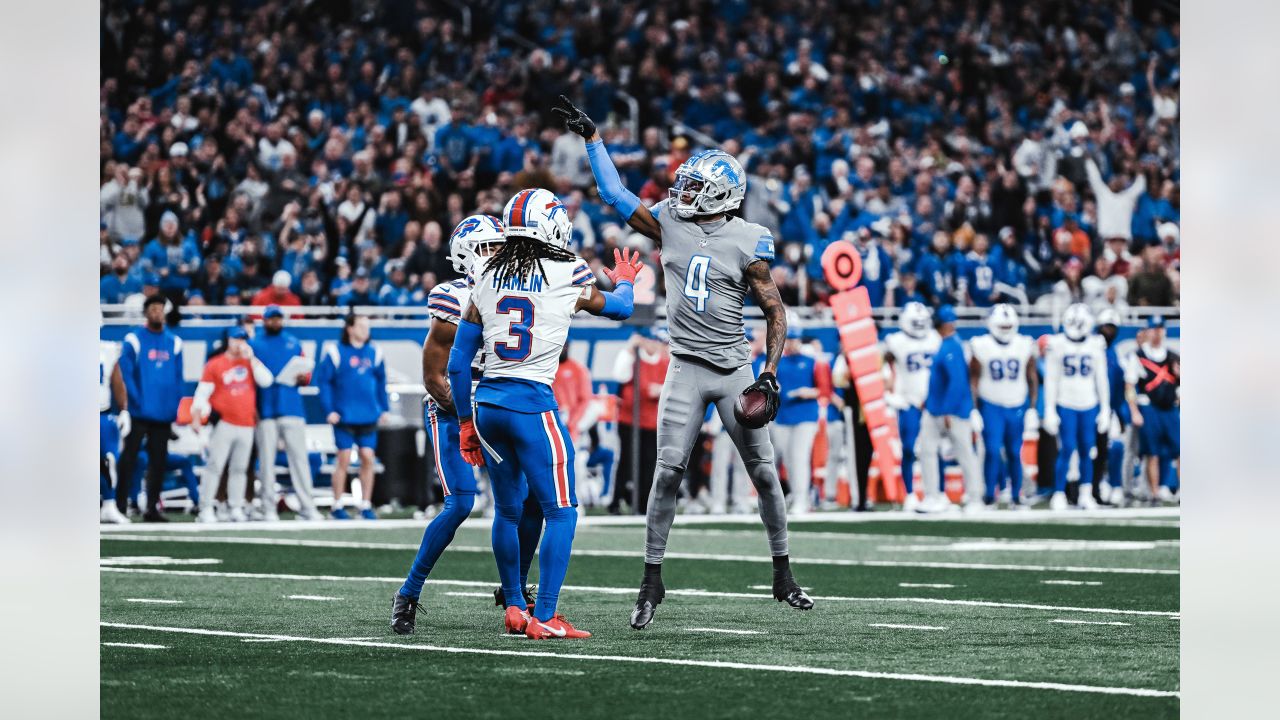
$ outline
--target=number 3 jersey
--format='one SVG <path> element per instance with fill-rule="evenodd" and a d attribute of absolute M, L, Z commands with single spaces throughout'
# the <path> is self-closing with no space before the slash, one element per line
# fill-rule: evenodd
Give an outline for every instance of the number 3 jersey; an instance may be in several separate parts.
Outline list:
<path fill-rule="evenodd" d="M 772 261 L 774 257 L 774 238 L 765 227 L 733 217 L 702 224 L 678 218 L 665 199 L 649 210 L 661 226 L 661 256 L 666 279 L 667 315 L 672 353 L 693 356 L 723 369 L 735 369 L 748 364 L 751 356 L 743 325 L 743 307 L 749 289 L 745 274 L 746 268 L 757 260 Z"/>
<path fill-rule="evenodd" d="M 576 257 L 570 261 L 542 261 L 545 276 L 535 270 L 528 278 L 510 277 L 501 280 L 488 270 L 472 280 L 470 302 L 477 308 L 482 320 L 485 358 L 484 379 L 510 378 L 544 384 L 549 393 L 558 367 L 560 353 L 567 340 L 569 327 L 583 289 L 596 283 L 594 275 L 584 260 Z"/>
<path fill-rule="evenodd" d="M 934 354 L 939 350 L 941 338 L 936 331 L 930 330 L 923 337 L 915 338 L 901 331 L 887 335 L 884 341 L 886 352 L 893 354 L 895 378 L 893 392 L 906 402 L 910 407 L 919 407 L 924 404 L 928 392 L 931 366 Z"/>
<path fill-rule="evenodd" d="M 1105 406 L 1109 400 L 1105 341 L 1101 336 L 1091 335 L 1080 341 L 1074 341 L 1061 334 L 1053 335 L 1048 344 L 1046 356 L 1046 406 L 1053 405 L 1074 410 L 1088 410 L 1101 405 Z"/>
<path fill-rule="evenodd" d="M 971 356 L 980 364 L 981 372 L 978 387 L 978 394 L 981 401 L 1009 408 L 1022 408 L 1026 403 L 1028 394 L 1027 373 L 1026 365 L 1030 362 L 1034 340 L 1029 336 L 1017 334 L 1007 343 L 1001 343 L 991 334 L 974 337 L 970 343 Z"/>

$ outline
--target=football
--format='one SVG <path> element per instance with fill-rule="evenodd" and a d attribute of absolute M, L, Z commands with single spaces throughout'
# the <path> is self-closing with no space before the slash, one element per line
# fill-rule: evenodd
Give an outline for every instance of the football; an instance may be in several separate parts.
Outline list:
<path fill-rule="evenodd" d="M 768 396 L 763 390 L 753 387 L 749 387 L 740 394 L 735 402 L 734 411 L 736 420 L 743 426 L 754 429 L 762 427 L 768 423 L 769 419 Z"/>

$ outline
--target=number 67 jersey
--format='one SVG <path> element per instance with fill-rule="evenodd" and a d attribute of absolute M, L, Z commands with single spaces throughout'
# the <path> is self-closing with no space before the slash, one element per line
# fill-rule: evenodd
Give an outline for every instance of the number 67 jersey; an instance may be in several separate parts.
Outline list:
<path fill-rule="evenodd" d="M 492 271 L 485 271 L 477 278 L 473 276 L 470 300 L 482 317 L 485 358 L 484 378 L 510 378 L 537 382 L 549 387 L 553 384 L 562 348 L 566 342 L 572 318 L 577 309 L 577 302 L 584 289 L 595 284 L 595 277 L 585 261 L 577 257 L 570 261 L 542 260 L 545 276 L 535 270 L 526 278 L 510 277 L 499 280 Z"/>

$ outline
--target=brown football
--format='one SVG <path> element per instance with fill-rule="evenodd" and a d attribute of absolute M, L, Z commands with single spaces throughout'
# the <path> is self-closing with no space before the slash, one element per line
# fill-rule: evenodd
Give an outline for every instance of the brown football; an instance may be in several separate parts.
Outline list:
<path fill-rule="evenodd" d="M 734 410 L 735 417 L 739 424 L 752 429 L 763 427 L 768 423 L 767 395 L 762 389 L 748 388 L 739 395 L 735 403 Z"/>

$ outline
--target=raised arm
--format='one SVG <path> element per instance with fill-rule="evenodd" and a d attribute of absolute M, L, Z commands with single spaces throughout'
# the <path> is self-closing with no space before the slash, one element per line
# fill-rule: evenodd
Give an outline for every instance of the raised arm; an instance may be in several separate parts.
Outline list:
<path fill-rule="evenodd" d="M 447 372 L 447 365 L 457 329 L 456 325 L 433 317 L 422 351 L 422 374 L 424 386 L 439 408 L 447 414 L 456 415 Z"/>
<path fill-rule="evenodd" d="M 588 157 L 601 199 L 615 209 L 633 229 L 661 244 L 661 227 L 651 212 L 642 205 L 638 197 L 623 187 L 620 177 L 610 158 L 593 121 L 562 94 L 559 105 L 551 111 L 563 118 L 567 129 L 581 136 L 585 140 Z"/>
<path fill-rule="evenodd" d="M 750 291 L 757 304 L 763 311 L 766 321 L 766 359 L 761 372 L 775 374 L 785 341 L 787 326 L 785 307 L 770 272 L 768 263 L 758 259 L 746 267 L 746 277 Z"/>

